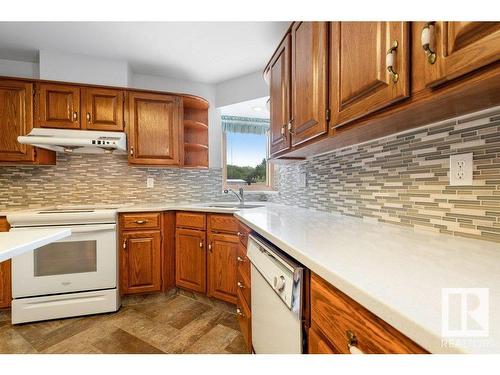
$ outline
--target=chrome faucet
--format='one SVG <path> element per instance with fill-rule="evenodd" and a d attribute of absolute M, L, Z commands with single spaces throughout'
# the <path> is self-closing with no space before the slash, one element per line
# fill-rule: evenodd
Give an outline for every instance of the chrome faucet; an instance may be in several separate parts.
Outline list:
<path fill-rule="evenodd" d="M 240 206 L 244 206 L 244 190 L 241 186 L 239 189 L 239 193 L 238 193 L 231 189 L 225 189 L 224 192 L 226 194 L 231 193 L 237 197 L 240 202 Z"/>

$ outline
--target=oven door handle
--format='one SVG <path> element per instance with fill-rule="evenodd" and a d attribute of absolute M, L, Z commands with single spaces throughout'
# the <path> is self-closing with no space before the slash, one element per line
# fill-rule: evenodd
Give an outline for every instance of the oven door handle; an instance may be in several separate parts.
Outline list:
<path fill-rule="evenodd" d="M 56 226 L 46 226 L 15 228 L 11 228 L 10 231 L 32 230 L 33 229 L 53 229 L 57 228 L 66 229 L 70 229 L 72 234 L 77 233 L 90 233 L 104 231 L 112 231 L 116 229 L 116 224 L 97 224 L 93 225 L 84 225 L 76 226 L 78 225 Z"/>
<path fill-rule="evenodd" d="M 86 225 L 79 227 L 72 227 L 70 228 L 72 233 L 88 233 L 102 231 L 106 231 L 113 230 L 117 227 L 116 226 L 115 224 L 105 224 L 101 225 Z"/>

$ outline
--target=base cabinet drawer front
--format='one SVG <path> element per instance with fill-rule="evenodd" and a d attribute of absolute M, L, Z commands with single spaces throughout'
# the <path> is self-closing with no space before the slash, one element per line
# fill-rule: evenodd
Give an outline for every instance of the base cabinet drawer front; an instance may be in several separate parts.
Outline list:
<path fill-rule="evenodd" d="M 160 221 L 161 213 L 134 213 L 132 214 L 121 214 L 121 218 L 122 228 L 126 230 L 131 229 L 155 229 L 160 228 Z"/>
<path fill-rule="evenodd" d="M 237 275 L 237 286 L 239 291 L 241 295 L 244 299 L 248 306 L 251 306 L 251 284 L 250 280 L 247 276 L 243 275 L 240 268 L 238 268 Z"/>
<path fill-rule="evenodd" d="M 157 292 L 161 291 L 162 284 L 161 269 L 161 233 L 158 229 L 157 231 L 147 231 L 127 232 L 122 235 L 121 262 L 121 278 L 122 290 L 124 294 L 128 294 Z"/>
<path fill-rule="evenodd" d="M 204 230 L 206 229 L 206 214 L 202 213 L 188 212 L 177 212 L 176 217 L 176 227 L 197 229 Z"/>
<path fill-rule="evenodd" d="M 312 273 L 311 284 L 311 326 L 319 331 L 342 353 L 350 353 L 350 347 L 354 345 L 355 349 L 367 354 L 393 354 L 426 353 L 425 350 L 391 326 L 373 314 L 318 276 Z"/>
<path fill-rule="evenodd" d="M 239 227 L 238 221 L 233 215 L 221 214 L 209 214 L 208 217 L 209 230 L 213 232 L 226 233 L 237 234 Z"/>
<path fill-rule="evenodd" d="M 230 303 L 236 303 L 237 295 L 237 259 L 239 240 L 237 236 L 225 234 L 215 234 L 209 231 L 208 236 L 208 291 L 208 296 L 214 297 Z"/>
<path fill-rule="evenodd" d="M 244 224 L 240 222 L 239 221 L 238 228 L 238 235 L 240 239 L 241 244 L 246 248 L 248 243 L 248 237 L 251 232 L 251 229 Z"/>
<path fill-rule="evenodd" d="M 176 268 L 176 285 L 183 288 L 202 293 L 206 292 L 207 263 L 206 234 L 204 231 L 192 230 L 190 229 L 176 228 L 176 253 L 175 258 Z"/>
<path fill-rule="evenodd" d="M 320 333 L 318 333 L 314 328 L 309 328 L 308 333 L 308 354 L 339 354 L 339 352 L 335 349 L 322 338 Z"/>
<path fill-rule="evenodd" d="M 243 297 L 239 291 L 238 294 L 238 300 L 236 308 L 237 317 L 242 335 L 245 341 L 248 351 L 252 353 L 252 334 L 251 315 L 251 311 L 249 305 L 247 305 Z"/>

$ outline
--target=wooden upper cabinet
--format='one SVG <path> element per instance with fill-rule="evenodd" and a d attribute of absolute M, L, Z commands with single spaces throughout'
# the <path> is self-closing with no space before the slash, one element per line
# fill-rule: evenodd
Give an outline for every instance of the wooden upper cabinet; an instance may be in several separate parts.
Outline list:
<path fill-rule="evenodd" d="M 412 35 L 416 39 L 418 54 L 418 58 L 425 60 L 425 69 L 421 72 L 425 77 L 426 85 L 432 87 L 464 75 L 496 61 L 500 60 L 500 22 L 435 22 L 425 23 L 419 22 L 414 24 L 419 28 Z M 422 46 L 423 39 L 429 43 L 427 53 Z M 435 62 L 433 56 L 429 58 L 431 53 L 435 53 Z"/>
<path fill-rule="evenodd" d="M 297 22 L 292 25 L 291 30 L 292 55 L 291 62 L 292 102 L 292 116 L 291 123 L 292 143 L 293 147 L 327 132 L 328 128 L 327 114 L 328 102 L 328 22 Z"/>
<path fill-rule="evenodd" d="M 180 97 L 171 95 L 155 94 L 136 92 L 130 92 L 128 95 L 129 135 L 129 163 L 133 164 L 152 165 L 179 165 L 181 158 L 181 154 L 180 146 L 182 133 L 180 130 L 182 123 L 182 105 Z"/>
<path fill-rule="evenodd" d="M 332 126 L 336 127 L 385 107 L 393 103 L 409 96 L 409 34 L 407 22 L 332 22 L 331 27 L 330 50 L 330 104 L 332 111 Z M 387 57 L 389 53 L 392 57 L 392 64 Z M 392 65 L 392 73 L 387 68 Z"/>
<path fill-rule="evenodd" d="M 80 86 L 46 83 L 39 83 L 36 85 L 37 99 L 35 105 L 35 126 L 47 128 L 80 129 Z"/>
<path fill-rule="evenodd" d="M 122 246 L 123 255 L 122 258 L 122 270 L 121 274 L 122 292 L 126 294 L 156 292 L 161 290 L 161 234 L 158 229 L 157 231 L 142 231 L 123 233 Z"/>
<path fill-rule="evenodd" d="M 234 235 L 208 233 L 208 246 L 209 250 L 208 257 L 208 295 L 225 301 L 231 303 L 236 303 L 237 299 L 237 261 L 239 241 L 238 236 Z"/>
<path fill-rule="evenodd" d="M 206 240 L 205 242 L 206 233 L 203 231 L 179 228 L 176 228 L 176 253 L 175 257 L 176 267 L 176 285 L 185 288 L 202 293 L 206 293 L 206 255 Z"/>
<path fill-rule="evenodd" d="M 0 80 L 0 161 L 5 162 L 10 162 L 35 161 L 34 148 L 30 146 L 21 144 L 17 140 L 17 136 L 26 135 L 31 131 L 33 123 L 33 83 L 9 80 Z"/>
<path fill-rule="evenodd" d="M 107 89 L 103 88 L 84 88 L 82 91 L 82 128 L 90 130 L 103 131 L 124 131 L 124 92 L 120 90 Z"/>
<path fill-rule="evenodd" d="M 290 148 L 291 141 L 290 134 L 288 130 L 288 124 L 290 121 L 290 72 L 291 64 L 290 60 L 291 44 L 291 38 L 288 33 L 285 38 L 279 46 L 268 67 L 270 90 L 270 150 L 271 154 L 275 154 Z"/>

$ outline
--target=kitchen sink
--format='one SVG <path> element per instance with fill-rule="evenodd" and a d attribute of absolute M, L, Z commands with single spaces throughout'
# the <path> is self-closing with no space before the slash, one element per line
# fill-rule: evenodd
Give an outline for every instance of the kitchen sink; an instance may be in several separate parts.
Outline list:
<path fill-rule="evenodd" d="M 245 204 L 244 205 L 238 204 L 212 204 L 207 206 L 207 207 L 220 208 L 241 209 L 247 209 L 254 208 L 263 207 L 263 205 L 259 205 Z"/>

